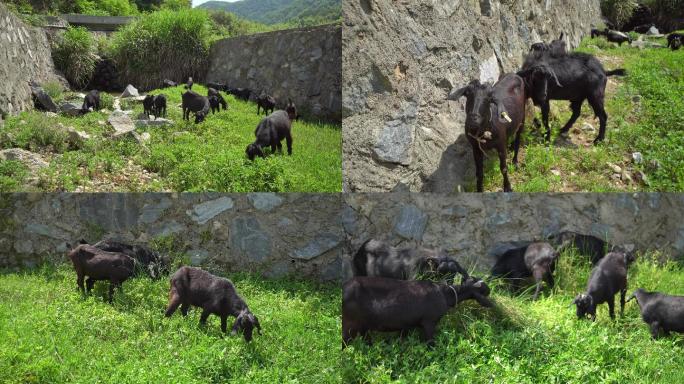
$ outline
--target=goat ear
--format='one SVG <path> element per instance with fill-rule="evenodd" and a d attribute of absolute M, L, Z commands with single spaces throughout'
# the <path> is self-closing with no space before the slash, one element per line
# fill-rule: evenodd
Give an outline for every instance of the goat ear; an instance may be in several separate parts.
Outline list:
<path fill-rule="evenodd" d="M 471 85 L 468 85 L 468 86 L 461 88 L 457 90 L 453 91 L 448 95 L 447 100 L 452 100 L 454 101 L 459 99 L 470 92 L 471 88 Z"/>

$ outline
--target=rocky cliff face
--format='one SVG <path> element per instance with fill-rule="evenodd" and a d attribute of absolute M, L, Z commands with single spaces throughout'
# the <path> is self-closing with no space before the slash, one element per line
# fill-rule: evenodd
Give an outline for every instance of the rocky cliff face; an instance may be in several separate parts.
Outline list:
<path fill-rule="evenodd" d="M 343 87 L 344 189 L 348 191 L 385 191 L 393 189 L 450 193 L 462 189 L 473 177 L 472 155 L 464 134 L 464 101 L 448 102 L 444 99 L 453 87 L 467 84 L 471 80 L 496 81 L 501 74 L 517 70 L 532 43 L 551 40 L 564 31 L 569 47 L 576 47 L 592 25 L 600 21 L 599 0 L 446 0 L 393 1 L 389 0 L 353 0 L 343 2 L 345 25 L 343 29 Z"/>
<path fill-rule="evenodd" d="M 32 108 L 33 104 L 29 84 L 30 80 L 40 83 L 50 81 L 60 81 L 55 74 L 50 48 L 45 32 L 41 29 L 28 26 L 0 3 L 0 80 L 0 115 L 13 114 Z"/>

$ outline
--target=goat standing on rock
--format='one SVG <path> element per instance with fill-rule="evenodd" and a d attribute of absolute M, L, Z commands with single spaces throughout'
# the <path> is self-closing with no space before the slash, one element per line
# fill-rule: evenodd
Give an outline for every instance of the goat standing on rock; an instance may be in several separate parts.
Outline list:
<path fill-rule="evenodd" d="M 221 318 L 221 329 L 225 334 L 227 331 L 227 317 L 233 315 L 236 319 L 232 327 L 232 335 L 241 332 L 247 342 L 251 341 L 254 327 L 261 335 L 261 328 L 257 317 L 252 314 L 246 303 L 238 294 L 232 282 L 227 279 L 213 275 L 199 268 L 183 266 L 171 277 L 168 308 L 165 313 L 165 317 L 170 317 L 180 305 L 182 315 L 186 316 L 191 305 L 204 309 L 200 318 L 200 324 L 204 326 L 209 315 L 214 314 Z"/>
<path fill-rule="evenodd" d="M 508 176 L 507 155 L 507 145 L 509 136 L 515 136 L 513 164 L 517 166 L 521 135 L 524 126 L 526 91 L 524 80 L 519 76 L 514 74 L 507 74 L 493 86 L 489 84 L 481 84 L 478 80 L 474 80 L 465 87 L 451 92 L 447 100 L 457 100 L 463 96 L 467 97 L 465 130 L 472 149 L 475 164 L 477 180 L 477 192 L 483 192 L 484 164 L 485 151 L 495 148 L 499 156 L 500 169 L 503 177 L 503 192 L 513 192 Z"/>

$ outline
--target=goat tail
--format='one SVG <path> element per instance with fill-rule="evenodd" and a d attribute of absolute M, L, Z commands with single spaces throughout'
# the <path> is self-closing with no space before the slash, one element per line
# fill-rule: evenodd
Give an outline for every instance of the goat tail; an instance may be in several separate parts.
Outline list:
<path fill-rule="evenodd" d="M 606 74 L 607 77 L 616 76 L 625 76 L 627 75 L 627 71 L 624 69 L 618 69 L 611 71 L 607 71 Z"/>
<path fill-rule="evenodd" d="M 367 276 L 367 272 L 366 268 L 367 262 L 367 256 L 366 245 L 373 239 L 368 239 L 362 244 L 354 256 L 352 261 L 353 269 L 354 276 Z"/>

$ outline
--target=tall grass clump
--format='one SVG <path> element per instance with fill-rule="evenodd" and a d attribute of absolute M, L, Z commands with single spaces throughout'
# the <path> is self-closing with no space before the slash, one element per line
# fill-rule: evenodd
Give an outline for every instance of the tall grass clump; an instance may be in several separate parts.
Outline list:
<path fill-rule="evenodd" d="M 151 89 L 159 85 L 164 78 L 173 79 L 177 81 L 184 80 L 190 77 L 197 79 L 201 78 L 208 61 L 210 29 L 210 19 L 205 11 L 195 10 L 186 10 L 179 12 L 163 10 L 145 16 L 128 25 L 114 35 L 110 53 L 120 72 L 121 81 L 143 89 Z"/>
<path fill-rule="evenodd" d="M 95 40 L 89 32 L 84 27 L 69 27 L 57 41 L 52 50 L 53 59 L 57 68 L 64 73 L 65 77 L 73 87 L 81 89 L 87 85 L 93 75 L 97 59 L 96 53 L 97 47 Z"/>
<path fill-rule="evenodd" d="M 618 28 L 629 21 L 638 5 L 637 1 L 633 0 L 602 0 L 601 5 L 601 10 L 604 16 L 615 23 Z"/>

